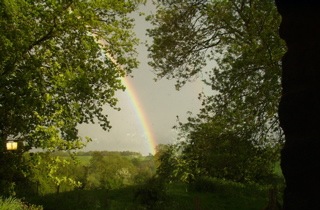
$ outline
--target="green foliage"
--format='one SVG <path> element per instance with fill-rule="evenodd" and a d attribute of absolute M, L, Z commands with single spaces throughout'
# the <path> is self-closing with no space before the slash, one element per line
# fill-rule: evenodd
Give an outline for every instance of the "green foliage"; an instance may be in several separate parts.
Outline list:
<path fill-rule="evenodd" d="M 187 183 L 192 183 L 200 177 L 207 176 L 228 180 L 241 183 L 249 183 L 272 184 L 277 185 L 282 183 L 283 176 L 275 171 L 275 164 L 277 163 L 279 154 L 272 148 L 261 148 L 255 147 L 248 141 L 240 140 L 234 136 L 222 136 L 224 135 L 215 136 L 216 134 L 212 131 L 206 134 L 206 138 L 202 139 L 197 138 L 193 139 L 188 142 L 184 142 L 174 145 L 163 145 L 161 150 L 157 152 L 155 156 L 158 162 L 156 176 L 161 179 L 166 180 L 166 182 L 181 181 Z"/>
<path fill-rule="evenodd" d="M 104 156 L 99 152 L 92 153 L 93 154 L 88 167 L 87 179 L 85 185 L 85 189 L 96 189 L 100 188 L 107 189 L 114 189 L 133 184 L 133 179 L 136 172 L 134 167 L 130 160 L 124 157 L 117 155 Z"/>
<path fill-rule="evenodd" d="M 187 80 L 204 73 L 203 81 L 212 88 L 212 95 L 200 94 L 203 106 L 198 115 L 189 118 L 187 123 L 178 125 L 184 135 L 197 127 L 207 123 L 217 122 L 221 128 L 222 135 L 228 135 L 232 132 L 241 139 L 251 141 L 254 145 L 262 147 L 268 144 L 278 149 L 283 140 L 278 120 L 277 111 L 281 91 L 280 82 L 281 65 L 280 61 L 286 47 L 278 35 L 278 26 L 280 22 L 280 18 L 275 7 L 274 2 L 266 0 L 260 1 L 239 0 L 231 1 L 174 0 L 170 1 L 157 1 L 157 12 L 148 18 L 154 27 L 148 31 L 149 36 L 153 38 L 153 43 L 149 47 L 150 57 L 152 58 L 151 65 L 159 77 L 177 78 L 177 87 L 180 88 Z"/>
<path fill-rule="evenodd" d="M 43 210 L 42 206 L 32 205 L 34 204 L 28 204 L 23 202 L 19 199 L 12 197 L 4 198 L 0 197 L 0 209 L 3 210 Z"/>
<path fill-rule="evenodd" d="M 262 209 L 267 203 L 267 188 L 254 185 L 246 185 L 215 179 L 208 179 L 208 182 L 211 182 L 215 190 L 207 192 L 198 192 L 191 189 L 186 192 L 186 185 L 181 183 L 166 184 L 166 194 L 164 202 L 157 202 L 150 208 L 163 210 L 180 209 L 192 210 L 195 209 L 205 209 L 209 210 L 213 209 L 218 210 L 253 210 Z M 43 205 L 44 209 L 60 209 L 71 210 L 75 209 L 84 210 L 97 210 L 108 209 L 112 210 L 121 209 L 135 210 L 140 209 L 147 209 L 146 206 L 133 199 L 138 189 L 142 188 L 130 187 L 111 190 L 102 189 L 98 190 L 78 190 L 67 192 L 63 192 L 59 194 L 52 194 L 39 197 L 32 202 Z M 149 186 L 157 186 L 155 183 Z M 150 194 L 146 193 L 142 194 L 149 196 Z M 154 191 L 158 190 L 154 187 L 153 187 Z M 144 192 L 147 192 L 147 187 Z"/>
<path fill-rule="evenodd" d="M 35 147 L 45 148 L 51 151 L 58 150 L 68 150 L 84 146 L 78 136 L 77 124 L 93 122 L 95 118 L 104 129 L 110 129 L 110 124 L 102 108 L 105 104 L 116 109 L 115 91 L 125 89 L 121 82 L 121 78 L 132 71 L 137 65 L 134 46 L 138 43 L 132 31 L 134 21 L 127 16 L 137 8 L 139 1 L 114 2 L 110 1 L 46 1 L 42 0 L 34 1 L 15 0 L 13 1 L 1 1 L 0 19 L 0 46 L 1 50 L 0 63 L 0 115 L 2 120 L 0 124 L 1 139 L 3 143 L 8 137 L 25 141 L 26 148 Z M 116 65 L 112 59 L 118 60 Z"/>
<path fill-rule="evenodd" d="M 132 71 L 137 65 L 135 46 L 138 42 L 133 31 L 133 19 L 128 17 L 130 13 L 135 11 L 142 1 L 138 0 L 120 1 L 106 1 L 94 0 L 90 1 L 26 0 L 0 0 L 0 119 L 0 162 L 6 164 L 5 144 L 7 140 L 15 140 L 24 143 L 19 156 L 14 158 L 21 159 L 21 153 L 32 148 L 41 148 L 46 151 L 69 150 L 82 148 L 90 138 L 85 140 L 79 137 L 77 124 L 98 122 L 103 129 L 108 130 L 111 126 L 107 116 L 103 111 L 104 105 L 118 110 L 117 105 L 116 91 L 124 90 L 121 79 Z M 49 175 L 57 186 L 72 181 L 63 176 L 53 176 L 60 173 L 60 166 L 66 171 L 66 164 L 64 160 L 51 159 L 48 166 L 52 167 Z M 11 183 L 12 182 L 1 169 L 0 172 L 1 182 Z M 15 170 L 21 170 L 20 164 Z"/>
<path fill-rule="evenodd" d="M 278 162 L 283 136 L 278 122 L 277 109 L 281 92 L 280 81 L 281 65 L 280 61 L 285 49 L 285 45 L 278 35 L 278 26 L 280 22 L 280 17 L 273 2 L 266 0 L 205 1 L 199 0 L 190 1 L 186 0 L 172 0 L 168 1 L 156 1 L 157 12 L 147 18 L 154 27 L 148 30 L 148 34 L 154 41 L 148 48 L 152 60 L 150 64 L 159 77 L 176 78 L 178 89 L 190 79 L 204 73 L 203 82 L 211 87 L 212 95 L 200 94 L 199 98 L 202 102 L 202 107 L 199 114 L 189 117 L 186 123 L 180 123 L 175 127 L 180 130 L 180 142 L 175 147 L 174 151 L 169 149 L 162 157 L 162 164 L 159 172 L 165 176 L 173 175 L 190 182 L 199 176 L 206 175 L 241 182 L 270 182 L 274 174 L 274 165 Z"/>
<path fill-rule="evenodd" d="M 131 177 L 132 184 L 128 185 L 122 178 L 123 184 L 116 181 L 111 183 L 118 183 L 118 187 L 112 188 L 108 188 L 104 187 L 106 182 L 101 182 L 101 178 L 110 181 L 107 177 L 99 176 L 95 176 L 101 185 L 97 184 L 97 187 L 89 189 L 88 185 L 83 185 L 79 187 L 69 185 L 67 182 L 61 182 L 59 195 L 56 193 L 57 189 L 56 182 L 49 177 L 50 167 L 46 167 L 43 161 L 39 161 L 35 172 L 26 174 L 28 178 L 32 179 L 32 183 L 26 188 L 28 193 L 23 195 L 27 202 L 43 206 L 44 209 L 71 209 L 96 210 L 109 209 L 113 210 L 118 209 L 159 209 L 163 210 L 168 209 L 194 209 L 198 208 L 205 209 L 222 209 L 226 210 L 241 209 L 245 210 L 252 209 L 261 209 L 267 202 L 267 195 L 266 188 L 269 186 L 263 186 L 252 184 L 242 184 L 210 177 L 203 177 L 197 176 L 192 182 L 184 181 L 189 183 L 175 182 L 182 173 L 176 173 L 177 177 L 168 178 L 157 175 L 149 179 L 142 184 L 144 178 L 138 182 L 134 182 L 135 176 Z M 59 156 L 61 165 L 61 170 L 53 170 L 57 177 L 61 177 L 66 176 L 82 183 L 88 182 L 89 169 L 91 164 L 102 168 L 102 170 L 96 170 L 97 175 L 108 168 L 104 165 L 119 163 L 118 168 L 132 164 L 136 172 L 140 171 L 141 166 L 146 167 L 145 170 L 154 163 L 153 156 L 139 156 L 129 157 L 122 153 L 112 152 L 91 152 L 92 156 L 89 163 L 80 159 L 79 162 L 72 160 L 77 160 L 77 157 L 63 155 Z M 31 154 L 25 154 L 27 160 L 41 158 L 49 163 L 56 160 L 58 154 L 43 153 L 30 155 Z M 173 152 L 175 158 L 183 155 L 176 145 L 162 145 L 164 154 L 167 149 Z M 62 165 L 63 160 L 67 160 L 66 168 Z M 38 185 L 39 194 L 35 193 Z M 183 171 L 182 165 L 179 170 Z M 22 195 L 19 191 L 17 194 Z M 155 157 L 159 157 L 156 153 Z"/>
<path fill-rule="evenodd" d="M 24 163 L 23 165 L 27 167 L 20 176 L 15 175 L 11 180 L 1 182 L 1 195 L 16 195 L 20 197 L 29 197 L 35 195 L 57 194 L 68 191 L 76 190 L 115 189 L 140 183 L 143 183 L 155 174 L 155 168 L 153 159 L 134 154 L 132 158 L 127 155 L 129 153 L 115 152 L 110 152 L 103 151 L 99 152 L 90 152 L 91 156 L 77 156 L 71 153 L 68 157 L 66 152 L 50 153 L 25 153 L 22 159 Z M 139 159 L 134 157 L 140 157 Z"/>
<path fill-rule="evenodd" d="M 176 183 L 170 186 L 168 192 L 170 199 L 167 204 L 169 207 L 164 209 L 184 209 L 188 210 L 195 209 L 205 209 L 209 210 L 213 209 L 218 210 L 253 210 L 262 209 L 267 203 L 267 194 L 266 189 L 258 187 L 257 186 L 253 187 L 245 185 L 241 185 L 237 183 L 230 182 L 226 182 L 222 180 L 211 180 L 211 185 L 216 187 L 214 191 L 199 192 L 192 190 L 186 191 L 186 187 L 182 184 Z"/>
<path fill-rule="evenodd" d="M 174 171 L 176 171 L 178 163 L 178 159 L 174 145 L 165 145 L 161 144 L 156 147 L 156 152 L 155 156 L 157 163 L 157 174 L 161 179 L 165 179 L 169 181 L 172 181 L 176 179 L 174 175 Z"/>
<path fill-rule="evenodd" d="M 78 179 L 76 171 L 76 168 L 79 167 L 77 162 L 72 159 L 68 159 L 58 156 L 53 155 L 50 153 L 32 153 L 30 154 L 26 153 L 24 158 L 28 159 L 28 163 L 30 167 L 26 174 L 30 185 L 28 192 L 25 192 L 25 194 L 33 194 L 31 193 L 42 195 L 50 193 L 58 193 L 61 191 L 67 191 L 72 190 L 77 187 L 81 184 Z"/>
<path fill-rule="evenodd" d="M 163 209 L 164 207 L 164 203 L 167 199 L 168 195 L 167 194 L 166 184 L 163 179 L 158 179 L 160 178 L 153 177 L 146 181 L 144 185 L 141 186 L 136 190 L 134 198 L 135 198 L 135 201 L 142 205 L 146 207 L 146 209 Z"/>
<path fill-rule="evenodd" d="M 136 173 L 134 177 L 134 183 L 137 184 L 141 184 L 145 182 L 149 179 L 154 176 L 156 172 L 156 168 L 154 158 L 152 157 L 145 157 L 143 158 L 134 158 L 131 160 L 132 164 L 136 167 Z"/>
<path fill-rule="evenodd" d="M 195 172 L 198 167 L 199 174 L 206 174 L 210 176 L 232 180 L 238 182 L 264 182 L 275 173 L 274 167 L 279 158 L 278 149 L 270 146 L 258 147 L 248 140 L 251 138 L 244 133 L 240 136 L 233 132 L 227 132 L 222 129 L 223 124 L 213 123 L 206 123 L 200 125 L 192 131 L 188 137 L 189 139 L 183 145 L 183 157 L 186 161 L 191 160 Z M 247 135 L 251 135 L 249 131 Z"/>
<path fill-rule="evenodd" d="M 193 168 L 189 167 L 189 163 L 193 161 L 186 161 L 186 160 L 182 158 L 179 144 L 166 144 L 168 145 L 159 144 L 156 149 L 157 153 L 156 151 L 155 157 L 157 165 L 156 176 L 157 178 L 169 183 L 177 181 L 180 181 L 188 183 L 189 182 L 194 178 L 195 172 L 196 171 L 190 171 L 190 169 L 193 170 Z"/>
<path fill-rule="evenodd" d="M 190 189 L 200 192 L 216 192 L 218 187 L 217 187 L 216 183 L 211 180 L 213 178 L 207 177 L 199 177 L 190 185 Z"/>
<path fill-rule="evenodd" d="M 5 196 L 16 196 L 17 194 L 17 190 L 21 189 L 25 189 L 29 187 L 28 184 L 27 171 L 31 170 L 30 169 L 30 165 L 28 165 L 27 160 L 23 155 L 22 157 L 21 151 L 16 151 L 14 152 L 7 152 L 1 153 L 0 151 L 0 166 L 1 164 L 0 171 L 0 195 Z"/>
<path fill-rule="evenodd" d="M 108 198 L 106 190 L 96 190 L 92 191 L 82 190 L 74 190 L 76 191 L 63 192 L 59 194 L 48 194 L 37 198 L 33 198 L 34 202 L 43 205 L 44 209 L 55 209 L 74 210 L 72 209 L 86 210 L 109 209 Z"/>
<path fill-rule="evenodd" d="M 225 192 L 223 193 L 234 191 L 233 193 L 243 193 L 247 190 L 251 188 L 254 189 L 254 188 L 262 190 L 267 188 L 267 185 L 247 184 L 245 184 L 228 180 L 205 176 L 200 176 L 202 177 L 197 177 L 197 178 L 194 182 L 190 184 L 190 190 L 194 190 L 200 192 L 213 192 L 220 193 Z"/>

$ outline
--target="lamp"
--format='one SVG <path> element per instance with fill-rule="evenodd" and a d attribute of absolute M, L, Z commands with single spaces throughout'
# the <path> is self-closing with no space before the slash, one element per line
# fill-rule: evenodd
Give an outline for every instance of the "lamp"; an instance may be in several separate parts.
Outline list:
<path fill-rule="evenodd" d="M 13 141 L 8 141 L 6 144 L 7 151 L 8 150 L 17 150 L 18 146 L 18 143 Z"/>

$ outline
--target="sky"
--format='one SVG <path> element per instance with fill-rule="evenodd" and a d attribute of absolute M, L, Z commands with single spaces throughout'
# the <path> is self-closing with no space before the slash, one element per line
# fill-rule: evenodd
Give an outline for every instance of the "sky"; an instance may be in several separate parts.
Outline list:
<path fill-rule="evenodd" d="M 175 80 L 169 80 L 164 78 L 156 82 L 154 81 L 155 75 L 152 71 L 152 68 L 147 64 L 148 60 L 148 53 L 144 43 L 146 41 L 150 43 L 152 40 L 146 36 L 146 31 L 151 25 L 145 21 L 145 17 L 140 16 L 136 12 L 133 16 L 136 23 L 135 32 L 140 41 L 138 48 L 137 46 L 138 58 L 140 64 L 138 68 L 134 70 L 132 74 L 133 78 L 128 77 L 123 81 L 127 88 L 126 92 L 119 91 L 116 95 L 119 101 L 117 106 L 121 108 L 121 111 L 116 111 L 111 109 L 105 108 L 104 112 L 108 115 L 112 127 L 110 131 L 105 131 L 97 124 L 88 124 L 79 126 L 79 135 L 83 137 L 89 136 L 92 140 L 86 147 L 85 151 L 99 150 L 118 151 L 132 151 L 141 153 L 143 155 L 154 154 L 156 144 L 163 144 L 174 143 L 177 138 L 177 131 L 171 128 L 177 124 L 177 116 L 179 116 L 180 121 L 185 122 L 189 112 L 196 114 L 200 110 L 201 103 L 198 99 L 199 93 L 209 88 L 201 82 L 201 78 L 188 83 L 178 91 L 175 88 Z M 147 13 L 154 12 L 154 8 L 149 2 L 146 6 L 141 6 L 140 11 Z"/>

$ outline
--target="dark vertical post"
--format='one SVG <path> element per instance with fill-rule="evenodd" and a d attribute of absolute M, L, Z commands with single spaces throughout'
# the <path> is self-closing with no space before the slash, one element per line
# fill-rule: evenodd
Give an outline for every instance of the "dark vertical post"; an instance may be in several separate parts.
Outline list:
<path fill-rule="evenodd" d="M 279 30 L 280 37 L 285 40 L 287 47 L 287 51 L 282 60 L 282 96 L 279 107 L 279 114 L 281 127 L 284 131 L 286 141 L 281 154 L 281 166 L 286 182 L 286 188 L 284 194 L 284 210 L 301 210 L 316 209 L 320 210 L 320 1 L 316 0 L 275 0 L 278 10 L 282 17 L 282 21 Z"/>

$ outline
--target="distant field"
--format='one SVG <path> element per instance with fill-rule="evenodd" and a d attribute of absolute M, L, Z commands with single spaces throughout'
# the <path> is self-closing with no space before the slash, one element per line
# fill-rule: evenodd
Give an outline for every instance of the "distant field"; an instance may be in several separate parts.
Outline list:
<path fill-rule="evenodd" d="M 81 164 L 82 165 L 89 165 L 89 162 L 92 156 L 88 155 L 89 156 L 76 156 L 76 158 Z M 66 156 L 62 156 L 62 158 L 70 159 L 70 157 Z"/>
<path fill-rule="evenodd" d="M 92 156 L 76 156 L 76 157 L 80 162 L 82 165 L 88 165 L 90 160 Z"/>

